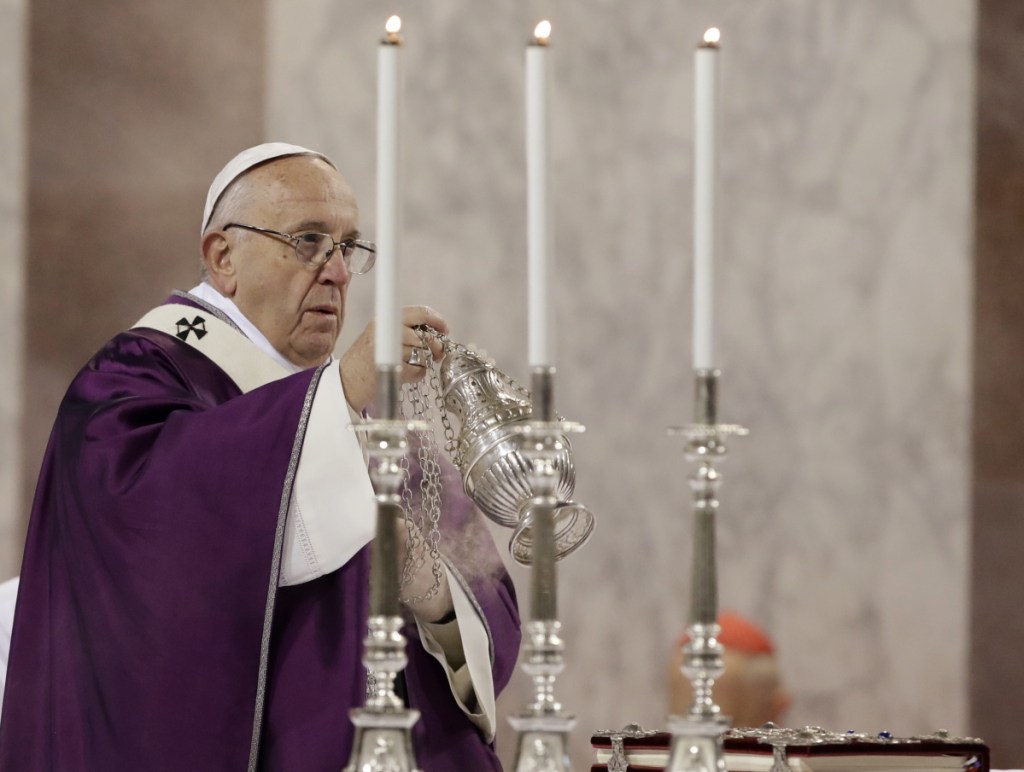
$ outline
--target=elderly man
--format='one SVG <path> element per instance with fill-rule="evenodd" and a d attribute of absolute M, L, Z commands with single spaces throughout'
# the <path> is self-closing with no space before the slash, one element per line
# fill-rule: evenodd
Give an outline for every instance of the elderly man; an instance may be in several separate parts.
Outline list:
<path fill-rule="evenodd" d="M 111 341 L 77 374 L 60 407 L 41 471 L 26 546 L 0 737 L 0 770 L 339 770 L 347 762 L 353 738 L 348 712 L 363 701 L 366 680 L 360 657 L 367 610 L 369 543 L 374 531 L 375 503 L 360 447 L 347 425 L 369 406 L 375 392 L 372 328 L 365 331 L 338 363 L 330 357 L 344 320 L 346 292 L 353 275 L 372 268 L 374 246 L 360 238 L 356 197 L 330 161 L 321 154 L 277 142 L 246 150 L 230 162 L 211 185 L 202 226 L 203 282 L 189 293 L 177 293 Z M 492 750 L 496 694 L 510 678 L 519 644 L 519 623 L 513 588 L 490 541 L 463 497 L 445 514 L 448 544 L 472 540 L 474 570 L 447 559 L 438 578 L 427 559 L 407 585 L 409 657 L 403 680 L 410 704 L 423 713 L 412 735 L 425 771 L 501 769 Z M 423 353 L 414 326 L 425 323 L 446 331 L 445 321 L 426 307 L 409 307 L 403 316 L 406 359 Z M 401 378 L 407 382 L 423 377 L 424 367 L 406 363 Z"/>

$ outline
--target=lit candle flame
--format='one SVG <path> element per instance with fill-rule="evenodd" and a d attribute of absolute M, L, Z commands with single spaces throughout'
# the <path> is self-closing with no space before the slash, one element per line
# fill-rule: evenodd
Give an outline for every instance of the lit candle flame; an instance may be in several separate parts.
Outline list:
<path fill-rule="evenodd" d="M 711 27 L 705 31 L 703 38 L 704 43 L 710 45 L 716 45 L 720 42 L 721 36 L 720 30 L 716 27 Z"/>
<path fill-rule="evenodd" d="M 550 21 L 546 20 L 541 20 L 536 26 L 534 32 L 534 40 L 538 43 L 543 44 L 547 44 L 548 40 L 551 36 L 552 28 Z"/>
<path fill-rule="evenodd" d="M 397 15 L 392 15 L 387 21 L 385 27 L 386 32 L 390 35 L 397 35 L 401 28 L 401 18 Z"/>

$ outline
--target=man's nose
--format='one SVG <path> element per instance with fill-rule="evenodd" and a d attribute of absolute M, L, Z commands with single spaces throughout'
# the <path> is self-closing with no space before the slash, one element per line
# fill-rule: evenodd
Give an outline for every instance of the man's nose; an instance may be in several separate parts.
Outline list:
<path fill-rule="evenodd" d="M 318 275 L 318 280 L 322 283 L 332 283 L 340 286 L 346 284 L 350 281 L 352 275 L 345 261 L 341 250 L 337 248 L 333 250 L 326 263 L 322 266 Z"/>

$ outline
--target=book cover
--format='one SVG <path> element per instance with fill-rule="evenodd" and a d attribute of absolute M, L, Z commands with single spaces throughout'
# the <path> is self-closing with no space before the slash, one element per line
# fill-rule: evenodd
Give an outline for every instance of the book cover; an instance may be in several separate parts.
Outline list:
<path fill-rule="evenodd" d="M 915 772 L 953 770 L 965 772 L 989 772 L 989 750 L 982 740 L 952 736 L 944 730 L 910 737 L 895 737 L 887 732 L 872 734 L 851 731 L 839 733 L 816 727 L 797 729 L 778 727 L 769 724 L 755 729 L 731 729 L 726 731 L 723 742 L 728 772 L 770 772 L 776 760 L 793 772 Z M 634 772 L 663 771 L 668 761 L 672 737 L 670 733 L 646 730 L 634 723 L 619 731 L 601 731 L 590 738 L 597 758 L 591 772 Z"/>

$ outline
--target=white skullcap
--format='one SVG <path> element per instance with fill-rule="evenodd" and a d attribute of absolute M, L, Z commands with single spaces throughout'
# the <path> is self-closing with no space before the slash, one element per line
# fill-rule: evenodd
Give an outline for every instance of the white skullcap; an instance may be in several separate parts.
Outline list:
<path fill-rule="evenodd" d="M 272 142 L 254 146 L 242 151 L 227 163 L 214 179 L 209 189 L 205 206 L 201 230 L 201 235 L 208 226 L 215 206 L 227 188 L 244 173 L 256 166 L 278 158 L 299 155 L 308 155 L 320 158 L 333 167 L 333 162 L 321 153 L 300 146 L 278 142 Z"/>

